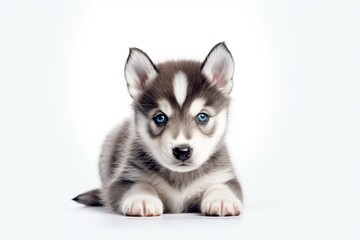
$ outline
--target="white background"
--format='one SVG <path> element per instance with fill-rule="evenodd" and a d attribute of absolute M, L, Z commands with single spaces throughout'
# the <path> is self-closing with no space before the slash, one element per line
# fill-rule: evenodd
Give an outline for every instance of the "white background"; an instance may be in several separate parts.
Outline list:
<path fill-rule="evenodd" d="M 218 6 L 213 0 L 196 4 L 185 1 L 174 6 L 160 0 L 145 4 L 138 1 L 73 1 L 0 1 L 0 239 L 85 239 L 116 238 L 128 239 L 184 239 L 196 235 L 202 239 L 228 238 L 241 239 L 320 239 L 325 236 L 329 239 L 360 239 L 360 228 L 360 123 L 360 4 L 356 1 L 240 1 L 235 5 L 225 0 Z M 97 159 L 103 138 L 112 127 L 129 115 L 131 99 L 127 93 L 123 70 L 129 47 L 139 47 L 148 53 L 155 62 L 171 59 L 186 58 L 202 60 L 214 44 L 225 40 L 233 54 L 236 65 L 235 82 L 227 141 L 238 173 L 243 185 L 245 197 L 245 210 L 240 218 L 215 219 L 194 215 L 167 215 L 152 219 L 128 218 L 112 214 L 103 209 L 85 208 L 69 200 L 75 195 L 98 186 Z"/>

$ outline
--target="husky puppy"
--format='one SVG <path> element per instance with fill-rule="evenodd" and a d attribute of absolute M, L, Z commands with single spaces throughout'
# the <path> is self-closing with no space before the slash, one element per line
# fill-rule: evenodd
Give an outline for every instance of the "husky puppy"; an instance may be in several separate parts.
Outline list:
<path fill-rule="evenodd" d="M 113 212 L 131 216 L 157 216 L 163 213 L 174 213 L 197 212 L 212 216 L 232 216 L 239 215 L 242 209 L 242 192 L 233 168 L 223 139 L 226 132 L 230 94 L 233 84 L 234 63 L 232 56 L 224 42 L 214 46 L 203 62 L 181 60 L 154 64 L 146 53 L 136 48 L 131 48 L 125 67 L 125 76 L 129 93 L 133 100 L 134 115 L 110 133 L 103 144 L 99 165 L 102 187 L 82 194 L 72 199 L 78 202 L 90 206 L 108 206 Z"/>

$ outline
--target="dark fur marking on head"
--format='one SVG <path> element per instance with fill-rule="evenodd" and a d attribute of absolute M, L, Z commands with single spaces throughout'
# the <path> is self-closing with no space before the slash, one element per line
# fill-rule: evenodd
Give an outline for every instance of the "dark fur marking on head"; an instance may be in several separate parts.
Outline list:
<path fill-rule="evenodd" d="M 158 100 L 162 98 L 167 100 L 175 111 L 180 111 L 189 107 L 195 98 L 203 98 L 207 100 L 206 105 L 210 105 L 218 111 L 228 104 L 228 97 L 227 97 L 207 80 L 205 76 L 201 73 L 200 62 L 192 61 L 171 61 L 164 63 L 158 64 L 159 69 L 159 73 L 149 86 L 149 87 L 145 89 L 137 101 L 134 102 L 134 107 L 141 111 L 146 116 L 148 112 L 158 107 L 157 99 Z M 173 77 L 177 72 L 182 71 L 187 77 L 188 83 L 187 92 L 187 96 L 181 110 L 173 93 Z"/>

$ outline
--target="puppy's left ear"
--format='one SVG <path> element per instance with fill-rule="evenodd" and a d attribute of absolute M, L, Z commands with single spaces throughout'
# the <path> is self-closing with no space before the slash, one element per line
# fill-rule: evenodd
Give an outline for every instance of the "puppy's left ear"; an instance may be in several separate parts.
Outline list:
<path fill-rule="evenodd" d="M 201 69 L 202 73 L 206 76 L 208 80 L 226 95 L 229 95 L 232 89 L 233 83 L 232 79 L 234 72 L 234 62 L 231 54 L 224 42 L 221 42 L 214 46 L 207 56 L 203 63 L 202 62 Z"/>

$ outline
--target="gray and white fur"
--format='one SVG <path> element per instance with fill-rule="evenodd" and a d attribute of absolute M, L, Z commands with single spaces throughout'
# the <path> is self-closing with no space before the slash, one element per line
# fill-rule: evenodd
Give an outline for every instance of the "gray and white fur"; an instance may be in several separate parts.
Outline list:
<path fill-rule="evenodd" d="M 125 67 L 125 75 L 129 93 L 133 100 L 134 115 L 111 132 L 103 144 L 99 164 L 102 185 L 100 189 L 96 189 L 79 195 L 72 200 L 90 206 L 108 206 L 113 212 L 131 216 L 157 216 L 163 213 L 174 213 L 197 212 L 212 216 L 230 216 L 239 215 L 242 210 L 242 192 L 230 160 L 224 141 L 228 118 L 229 98 L 233 83 L 234 61 L 224 42 L 214 46 L 203 62 L 180 60 L 154 64 L 146 53 L 136 48 L 131 48 Z"/>

